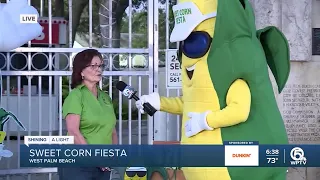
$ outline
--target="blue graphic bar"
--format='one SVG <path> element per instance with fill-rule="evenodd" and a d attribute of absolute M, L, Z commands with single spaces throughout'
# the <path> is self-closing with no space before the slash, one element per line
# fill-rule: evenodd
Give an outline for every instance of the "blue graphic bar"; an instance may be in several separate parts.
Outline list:
<path fill-rule="evenodd" d="M 241 167 L 320 167 L 320 145 L 254 145 L 250 144 L 246 145 L 241 144 L 239 145 L 29 145 L 29 147 L 25 145 L 20 145 L 20 167 L 102 167 L 106 166 L 119 167 L 202 167 L 222 167 L 226 166 Z"/>

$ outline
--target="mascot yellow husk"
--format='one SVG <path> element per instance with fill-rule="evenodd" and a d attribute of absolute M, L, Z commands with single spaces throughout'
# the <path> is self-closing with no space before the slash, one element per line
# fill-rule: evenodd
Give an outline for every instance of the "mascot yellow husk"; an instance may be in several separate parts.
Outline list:
<path fill-rule="evenodd" d="M 160 97 L 158 93 L 154 93 L 142 96 L 135 106 L 144 114 L 142 103 L 148 102 L 159 111 L 183 115 L 182 126 L 181 144 L 192 144 L 221 145 L 225 141 L 257 141 L 261 144 L 288 144 L 284 123 L 277 105 L 268 71 L 268 65 L 276 79 L 279 92 L 281 92 L 287 81 L 290 69 L 289 49 L 287 40 L 281 32 L 276 27 L 270 26 L 263 29 L 257 30 L 255 26 L 255 19 L 252 7 L 248 0 L 181 0 L 173 8 L 175 26 L 170 38 L 171 42 L 180 42 L 179 52 L 182 68 L 182 97 Z M 184 167 L 183 171 L 187 180 L 286 180 L 286 168 L 271 168 L 247 167 L 243 168 L 225 167 L 192 168 Z"/>

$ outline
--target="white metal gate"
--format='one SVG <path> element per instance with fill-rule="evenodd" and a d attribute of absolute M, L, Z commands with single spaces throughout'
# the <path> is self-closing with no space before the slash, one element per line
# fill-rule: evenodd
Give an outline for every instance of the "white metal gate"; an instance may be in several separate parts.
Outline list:
<path fill-rule="evenodd" d="M 70 90 L 70 82 L 72 59 L 75 53 L 87 48 L 97 48 L 103 55 L 107 66 L 103 74 L 104 78 L 100 83 L 100 87 L 107 91 L 113 99 L 119 99 L 115 103 L 115 110 L 118 114 L 118 135 L 120 144 L 151 144 L 154 140 L 173 140 L 167 136 L 167 130 L 174 133 L 175 138 L 180 139 L 176 129 L 179 125 L 179 118 L 173 117 L 178 121 L 169 121 L 170 117 L 165 114 L 157 113 L 155 117 L 144 116 L 137 112 L 131 100 L 123 99 L 114 87 L 114 80 L 123 80 L 135 88 L 140 96 L 155 91 L 163 91 L 162 95 L 169 96 L 171 92 L 167 91 L 164 87 L 163 75 L 159 71 L 159 59 L 164 60 L 165 50 L 170 48 L 169 39 L 169 5 L 175 3 L 168 0 L 162 1 L 144 0 L 137 4 L 131 0 L 54 0 L 32 0 L 32 5 L 37 8 L 44 23 L 44 34 L 36 40 L 31 41 L 24 47 L 18 48 L 10 52 L 0 52 L 0 65 L 2 78 L 1 107 L 14 113 L 25 126 L 28 131 L 21 131 L 13 122 L 6 123 L 5 129 L 7 136 L 4 142 L 6 149 L 10 149 L 14 154 L 12 158 L 1 158 L 0 163 L 0 179 L 56 179 L 56 168 L 20 168 L 19 163 L 19 144 L 23 144 L 23 135 L 64 135 L 66 131 L 62 117 L 62 108 L 63 100 Z M 140 30 L 138 34 L 132 31 L 139 18 L 136 17 L 146 12 L 145 20 L 136 29 Z M 127 23 L 127 32 L 121 32 L 120 27 L 125 26 L 123 22 Z M 80 44 L 86 44 L 83 48 L 74 47 Z M 99 17 L 99 24 L 97 24 L 95 17 Z M 174 124 L 174 131 L 168 128 Z M 159 40 L 159 29 L 162 29 L 160 36 L 161 40 Z M 95 34 L 98 28 L 101 34 Z M 96 45 L 98 41 L 102 41 L 101 45 Z M 75 26 L 79 28 L 75 34 Z M 122 10 L 125 16 L 118 12 Z M 167 121 L 163 120 L 162 116 L 166 117 Z M 153 119 L 159 119 L 155 124 Z M 67 17 L 65 18 L 56 15 L 63 15 Z M 78 14 L 82 7 L 82 14 Z M 83 32 L 78 32 L 81 27 Z M 164 68 L 160 66 L 164 74 Z M 164 42 L 162 46 L 160 41 Z M 31 0 L 27 1 L 31 4 Z M 141 28 L 145 28 L 144 32 Z"/>

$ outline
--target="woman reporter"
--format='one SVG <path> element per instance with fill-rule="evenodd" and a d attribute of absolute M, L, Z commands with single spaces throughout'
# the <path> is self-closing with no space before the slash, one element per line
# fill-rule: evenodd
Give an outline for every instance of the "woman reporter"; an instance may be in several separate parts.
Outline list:
<path fill-rule="evenodd" d="M 115 126 L 116 124 L 116 119 L 111 98 L 97 86 L 102 77 L 102 72 L 104 68 L 103 60 L 101 55 L 97 50 L 91 49 L 87 49 L 77 54 L 74 59 L 72 77 L 72 85 L 71 83 L 72 90 L 67 97 L 64 102 L 62 111 L 63 117 L 66 121 L 67 130 L 69 135 L 74 137 L 75 144 L 117 144 L 118 142 L 117 134 Z M 59 168 L 59 174 L 60 180 L 74 179 L 79 180 L 109 180 L 110 176 L 110 171 L 105 168 L 96 168 Z"/>

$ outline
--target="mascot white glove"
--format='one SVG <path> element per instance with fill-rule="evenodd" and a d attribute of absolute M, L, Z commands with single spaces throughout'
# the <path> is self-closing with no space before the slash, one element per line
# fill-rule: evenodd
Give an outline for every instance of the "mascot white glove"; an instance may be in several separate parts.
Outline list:
<path fill-rule="evenodd" d="M 148 102 L 151 106 L 153 106 L 158 112 L 160 109 L 160 97 L 158 93 L 152 93 L 148 95 L 144 95 L 139 98 L 141 99 L 135 102 L 137 103 L 135 103 L 138 110 L 143 114 L 145 114 L 145 111 L 142 109 L 144 109 L 143 104 Z"/>
<path fill-rule="evenodd" d="M 211 113 L 210 111 L 206 111 L 208 112 L 200 113 L 192 112 L 188 113 L 188 119 L 185 124 L 185 133 L 186 137 L 190 137 L 195 135 L 199 133 L 204 130 L 214 130 L 208 124 L 206 118 L 209 113 Z"/>
<path fill-rule="evenodd" d="M 42 31 L 42 26 L 38 23 L 20 23 L 21 18 L 20 15 L 23 14 L 35 15 L 39 17 L 37 10 L 33 7 L 28 5 L 28 2 L 25 0 L 11 0 L 7 3 L 0 3 L 0 52 L 12 50 L 19 47 L 23 45 L 29 41 L 34 39 L 41 35 Z"/>

